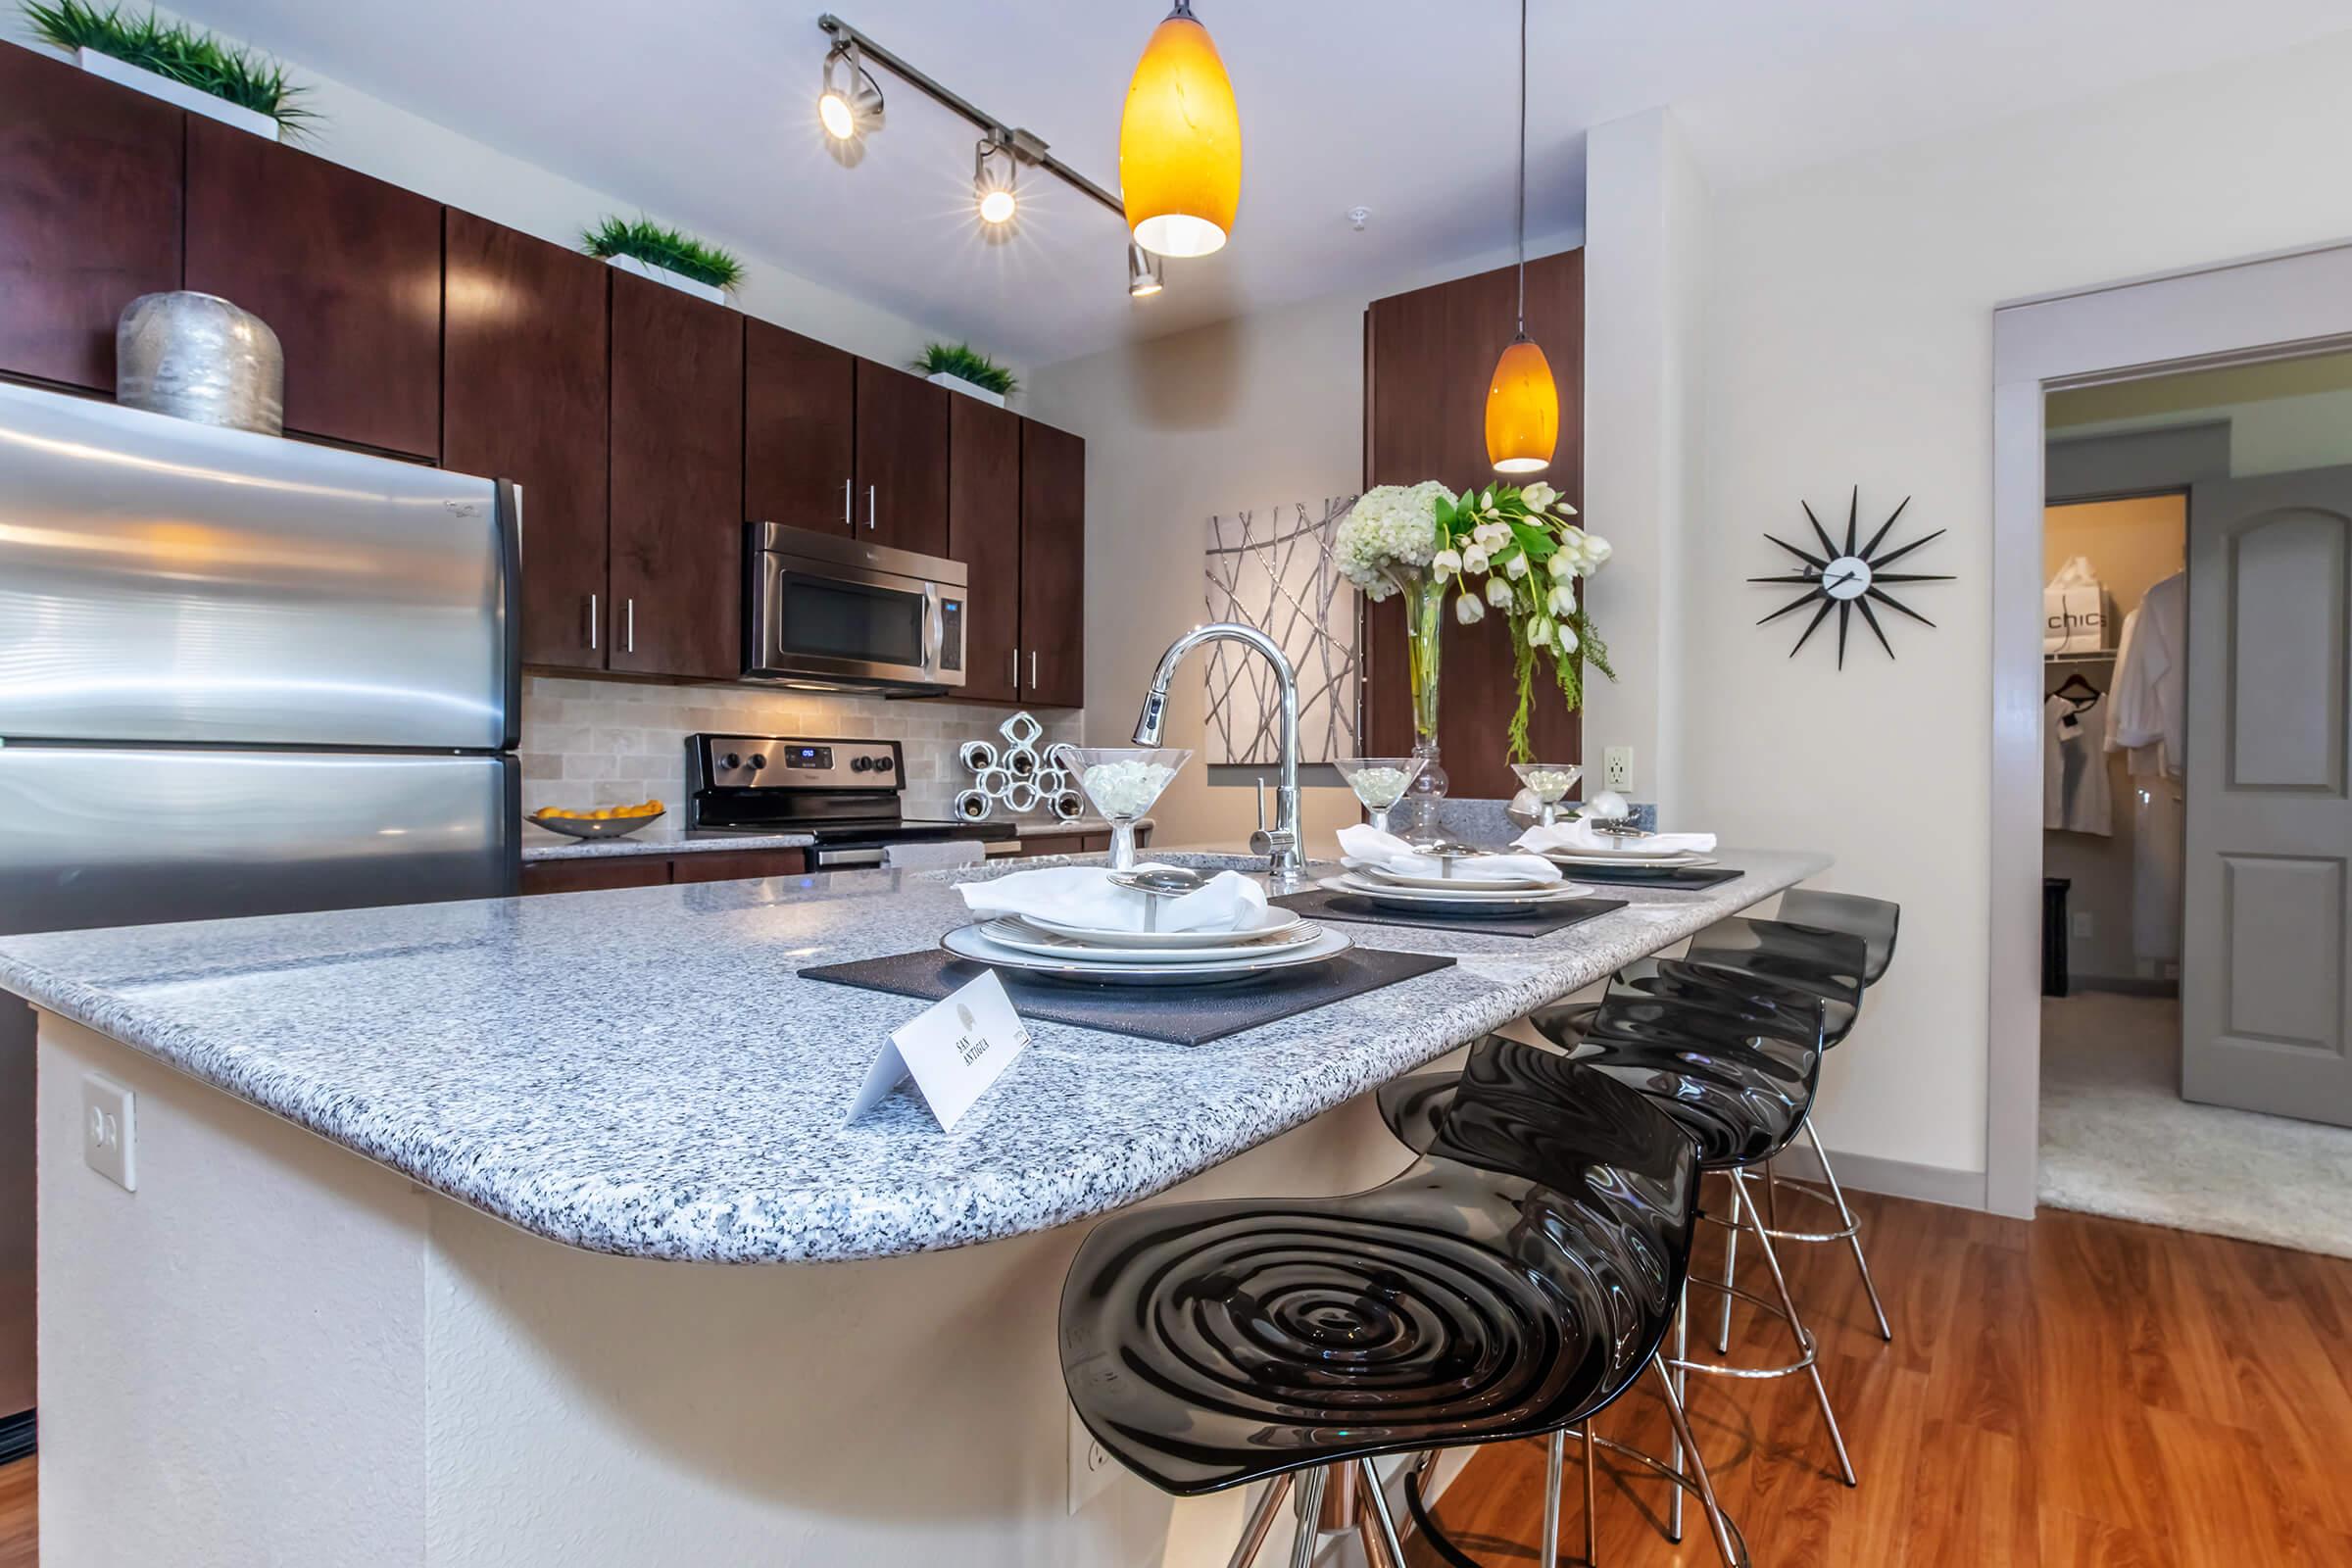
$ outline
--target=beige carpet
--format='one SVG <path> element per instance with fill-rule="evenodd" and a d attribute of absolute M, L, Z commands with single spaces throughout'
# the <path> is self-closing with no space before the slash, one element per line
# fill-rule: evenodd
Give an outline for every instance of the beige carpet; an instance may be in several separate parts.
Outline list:
<path fill-rule="evenodd" d="M 2180 1004 L 2172 1000 L 2090 992 L 2043 1001 L 2039 1200 L 2045 1204 L 2352 1258 L 2352 1129 L 2184 1102 L 2179 1096 Z"/>

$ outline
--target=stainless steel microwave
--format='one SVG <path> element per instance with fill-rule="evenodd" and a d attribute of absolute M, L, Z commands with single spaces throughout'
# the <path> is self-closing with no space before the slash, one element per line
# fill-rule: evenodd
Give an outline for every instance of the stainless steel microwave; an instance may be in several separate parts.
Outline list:
<path fill-rule="evenodd" d="M 834 689 L 900 691 L 959 688 L 964 684 L 965 566 L 959 563 L 867 543 L 854 538 L 753 521 L 747 542 L 746 678 Z"/>

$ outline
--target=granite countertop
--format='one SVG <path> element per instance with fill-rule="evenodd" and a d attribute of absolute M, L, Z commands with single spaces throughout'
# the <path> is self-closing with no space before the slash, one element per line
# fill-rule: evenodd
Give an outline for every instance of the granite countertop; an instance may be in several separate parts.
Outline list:
<path fill-rule="evenodd" d="M 797 968 L 926 947 L 966 916 L 952 882 L 1006 870 L 872 871 L 0 938 L 0 986 L 520 1228 L 579 1249 L 666 1259 L 772 1263 L 862 1258 L 956 1247 L 1055 1226 L 1145 1199 L 1828 866 L 1826 856 L 1783 852 L 1724 852 L 1747 876 L 1702 893 L 1611 892 L 1632 906 L 1545 939 L 1350 925 L 1364 946 L 1456 955 L 1458 965 L 1193 1049 L 1037 1021 L 1030 1050 L 949 1135 L 904 1092 L 848 1128 L 841 1120 L 885 1034 L 922 1009 L 921 1002 L 796 978 Z M 1256 859 L 1179 858 L 1254 868 Z"/>
<path fill-rule="evenodd" d="M 525 862 L 577 858 L 712 852 L 741 852 L 814 846 L 816 837 L 808 833 L 732 833 L 692 836 L 672 818 L 666 817 L 623 838 L 589 840 L 571 838 L 524 821 L 519 858 Z M 1049 819 L 1021 819 L 1015 823 L 1018 838 L 1109 832 L 1108 822 L 1088 818 L 1066 822 Z M 1148 830 L 1152 822 L 1146 817 L 1137 825 Z"/>

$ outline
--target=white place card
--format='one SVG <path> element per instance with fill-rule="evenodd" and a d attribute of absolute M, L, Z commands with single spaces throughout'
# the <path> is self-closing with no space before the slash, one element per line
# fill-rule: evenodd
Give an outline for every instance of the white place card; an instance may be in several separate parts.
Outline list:
<path fill-rule="evenodd" d="M 1026 1048 L 1031 1039 L 995 970 L 987 970 L 893 1032 L 845 1117 L 845 1125 L 865 1114 L 908 1076 L 943 1129 L 951 1132 L 966 1111 Z"/>

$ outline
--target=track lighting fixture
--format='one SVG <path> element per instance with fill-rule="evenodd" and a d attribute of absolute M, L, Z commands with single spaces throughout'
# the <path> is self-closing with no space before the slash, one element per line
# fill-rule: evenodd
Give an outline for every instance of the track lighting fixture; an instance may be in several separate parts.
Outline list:
<path fill-rule="evenodd" d="M 1011 132 L 1003 132 L 1002 138 L 982 137 L 975 147 L 974 192 L 978 215 L 985 223 L 998 226 L 1009 223 L 1017 214 L 1017 198 L 1015 190 L 1016 162 L 1009 143 Z"/>
<path fill-rule="evenodd" d="M 1129 292 L 1132 298 L 1148 298 L 1162 292 L 1164 281 L 1161 259 L 1131 239 L 1127 245 Z"/>
<path fill-rule="evenodd" d="M 835 45 L 825 56 L 818 107 L 820 121 L 828 136 L 845 143 L 858 138 L 881 124 L 885 100 L 879 86 L 861 65 L 858 42 L 851 38 Z"/>
<path fill-rule="evenodd" d="M 1123 219 L 1130 219 L 1130 205 L 1053 155 L 1041 137 L 987 113 L 834 15 L 818 18 L 818 25 L 831 41 L 824 65 L 819 116 L 827 134 L 840 144 L 854 144 L 882 122 L 883 96 L 867 67 L 885 71 L 981 130 L 974 154 L 973 197 L 977 214 L 991 237 L 1005 237 L 1017 221 L 1021 200 L 1015 186 L 1022 168 L 1041 170 Z M 1169 22 L 1200 37 L 1175 40 L 1175 75 L 1154 77 L 1178 92 L 1189 90 L 1203 47 L 1213 65 L 1215 52 L 1183 1 Z M 1164 277 L 1157 249 L 1139 228 L 1127 243 L 1130 297 L 1147 299 L 1163 291 Z M 1225 214 L 1214 225 L 1221 234 L 1231 223 L 1231 198 L 1221 210 L 1212 202 L 1205 212 Z M 1233 157 L 1238 161 L 1238 124 L 1229 139 Z M 1146 64 L 1151 65 L 1155 52 L 1147 49 Z M 855 164 L 855 157 L 842 156 L 844 165 Z"/>

